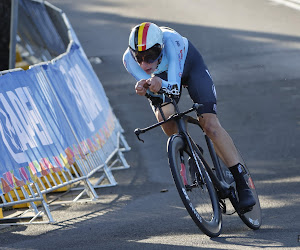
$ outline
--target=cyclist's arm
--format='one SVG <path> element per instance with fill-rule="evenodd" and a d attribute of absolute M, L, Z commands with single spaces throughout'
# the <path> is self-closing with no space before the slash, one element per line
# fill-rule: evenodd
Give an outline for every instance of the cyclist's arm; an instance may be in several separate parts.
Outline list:
<path fill-rule="evenodd" d="M 179 95 L 180 93 L 181 80 L 184 63 L 184 46 L 182 41 L 182 47 L 179 47 L 173 39 L 168 39 L 166 42 L 165 46 L 166 52 L 168 59 L 169 64 L 168 69 L 168 81 L 162 80 L 162 88 L 164 92 L 169 93 L 175 95 Z"/>
<path fill-rule="evenodd" d="M 149 79 L 151 76 L 146 73 L 138 64 L 134 59 L 129 50 L 130 49 L 127 49 L 124 54 L 123 57 L 123 63 L 126 69 L 136 80 L 137 81 L 139 81 L 143 79 Z"/>

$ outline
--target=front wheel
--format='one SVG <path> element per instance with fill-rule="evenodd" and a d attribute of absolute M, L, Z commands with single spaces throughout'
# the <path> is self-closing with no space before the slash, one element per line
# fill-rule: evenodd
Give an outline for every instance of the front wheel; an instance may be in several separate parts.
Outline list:
<path fill-rule="evenodd" d="M 190 155 L 186 151 L 186 146 L 183 138 L 179 135 L 174 135 L 168 139 L 168 155 L 171 172 L 181 199 L 188 212 L 196 224 L 201 230 L 202 232 L 211 237 L 216 237 L 220 234 L 222 225 L 222 218 L 217 195 L 209 175 L 205 169 L 198 153 L 195 151 L 195 157 Z"/>

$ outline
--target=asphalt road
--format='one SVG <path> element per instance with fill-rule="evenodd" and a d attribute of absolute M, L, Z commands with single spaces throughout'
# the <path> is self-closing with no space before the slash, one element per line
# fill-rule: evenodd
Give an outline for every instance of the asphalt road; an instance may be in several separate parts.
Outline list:
<path fill-rule="evenodd" d="M 77 34 L 88 57 L 99 56 L 103 64 L 93 65 L 105 89 L 112 106 L 124 129 L 126 138 L 132 149 L 125 156 L 132 168 L 114 173 L 119 185 L 115 187 L 97 190 L 100 197 L 99 201 L 75 204 L 62 207 L 52 212 L 57 223 L 49 225 L 10 227 L 0 230 L 0 249 L 60 249 L 64 248 L 85 249 L 252 249 L 260 248 L 271 249 L 295 249 L 300 247 L 300 176 L 299 172 L 300 148 L 300 83 L 300 11 L 278 3 L 287 1 L 249 0 L 240 1 L 232 0 L 145 1 L 119 0 L 110 1 L 92 0 L 83 1 L 74 0 L 50 0 L 51 3 L 64 10 Z M 202 54 L 215 82 L 218 96 L 218 116 L 223 126 L 230 134 L 241 151 L 251 171 L 261 202 L 263 217 L 263 224 L 260 230 L 252 231 L 235 215 L 223 217 L 223 230 L 220 237 L 212 239 L 203 234 L 195 225 L 185 210 L 177 193 L 168 167 L 166 151 L 166 137 L 159 128 L 143 136 L 145 143 L 137 142 L 133 130 L 137 127 L 144 127 L 156 121 L 146 99 L 136 96 L 134 90 L 134 80 L 125 70 L 121 61 L 122 55 L 126 48 L 131 27 L 145 20 L 171 27 L 190 39 Z M 185 91 L 179 104 L 184 108 L 190 105 Z M 162 188 L 169 191 L 162 193 Z"/>

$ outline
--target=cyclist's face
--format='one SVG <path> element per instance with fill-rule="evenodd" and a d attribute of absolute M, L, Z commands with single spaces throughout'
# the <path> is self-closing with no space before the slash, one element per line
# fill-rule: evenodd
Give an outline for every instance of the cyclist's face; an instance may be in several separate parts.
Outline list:
<path fill-rule="evenodd" d="M 148 63 L 144 61 L 143 61 L 140 63 L 139 64 L 142 69 L 148 74 L 151 75 L 156 69 L 158 65 L 158 60 L 152 63 Z"/>
<path fill-rule="evenodd" d="M 133 51 L 131 48 L 130 51 L 135 60 L 140 66 L 147 74 L 152 74 L 155 70 L 157 67 L 159 63 L 159 59 L 161 58 L 162 54 L 162 50 L 160 46 L 159 47 L 155 45 L 155 46 L 147 50 L 143 51 Z"/>

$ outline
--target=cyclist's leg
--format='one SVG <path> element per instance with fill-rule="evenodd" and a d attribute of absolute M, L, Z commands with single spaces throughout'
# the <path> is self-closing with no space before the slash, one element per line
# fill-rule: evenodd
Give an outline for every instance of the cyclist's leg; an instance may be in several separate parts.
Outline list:
<path fill-rule="evenodd" d="M 240 158 L 236 148 L 230 136 L 229 135 L 221 125 L 216 115 L 216 114 L 209 113 L 205 113 L 198 117 L 201 126 L 207 135 L 212 141 L 215 149 L 218 155 L 228 167 L 234 166 L 240 162 Z"/>
<path fill-rule="evenodd" d="M 202 115 L 199 119 L 200 124 L 208 136 L 212 141 L 215 149 L 218 155 L 229 168 L 234 178 L 239 198 L 239 208 L 244 209 L 252 207 L 256 204 L 256 200 L 244 177 L 245 173 L 244 166 L 239 162 L 242 162 L 240 158 L 239 154 L 231 138 L 228 134 L 220 124 L 216 115 L 207 113 Z"/>
<path fill-rule="evenodd" d="M 196 103 L 200 103 L 204 105 L 201 109 L 198 110 L 199 121 L 201 126 L 213 143 L 216 151 L 219 156 L 230 169 L 236 182 L 241 206 L 244 207 L 249 207 L 255 205 L 255 200 L 252 193 L 245 180 L 242 169 L 244 167 L 240 164 L 239 155 L 235 146 L 231 138 L 228 134 L 222 127 L 216 115 L 216 91 L 210 74 L 200 54 L 190 42 L 189 44 L 189 48 L 183 76 L 187 79 L 187 87 L 192 100 Z"/>
<path fill-rule="evenodd" d="M 177 133 L 177 127 L 175 122 L 174 121 L 170 121 L 170 122 L 163 124 L 161 127 L 165 134 L 170 137 L 173 134 Z M 175 110 L 173 105 L 171 104 L 169 104 L 162 107 L 163 112 L 166 119 L 170 116 L 175 113 Z M 158 108 L 155 107 L 151 105 L 154 113 L 158 122 L 164 121 L 163 120 L 163 118 Z"/>
<path fill-rule="evenodd" d="M 219 121 L 216 114 L 217 110 L 217 97 L 214 84 L 210 74 L 198 50 L 189 41 L 189 49 L 183 75 L 183 79 L 187 79 L 186 85 L 190 96 L 194 103 L 202 103 L 204 106 L 197 110 L 200 124 L 208 136 L 213 142 L 216 152 L 228 167 L 233 166 L 239 163 L 238 153 L 228 133 L 224 130 Z"/>
<path fill-rule="evenodd" d="M 241 164 L 242 160 L 231 138 L 226 131 L 222 128 L 216 115 L 207 113 L 202 115 L 199 119 L 200 124 L 208 136 L 212 141 L 215 149 L 218 155 L 222 160 L 229 168 L 234 178 L 239 198 L 239 205 L 240 209 L 246 210 L 254 206 L 258 199 L 254 188 L 251 189 L 248 185 L 244 177 L 248 170 Z M 255 197 L 252 190 L 254 190 L 256 196 Z"/>

